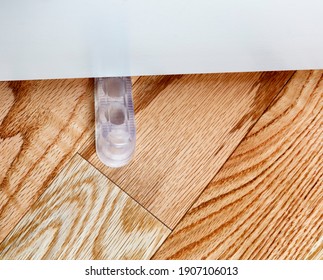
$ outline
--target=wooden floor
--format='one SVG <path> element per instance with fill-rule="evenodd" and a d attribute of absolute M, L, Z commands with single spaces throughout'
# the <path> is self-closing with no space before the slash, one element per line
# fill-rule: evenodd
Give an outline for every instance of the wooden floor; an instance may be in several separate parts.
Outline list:
<path fill-rule="evenodd" d="M 0 82 L 0 259 L 310 259 L 323 259 L 323 71 L 297 71 L 292 72 L 239 73 L 221 74 L 133 77 L 133 84 L 137 129 L 137 145 L 135 158 L 128 166 L 118 169 L 107 168 L 97 158 L 94 145 L 93 79 Z"/>

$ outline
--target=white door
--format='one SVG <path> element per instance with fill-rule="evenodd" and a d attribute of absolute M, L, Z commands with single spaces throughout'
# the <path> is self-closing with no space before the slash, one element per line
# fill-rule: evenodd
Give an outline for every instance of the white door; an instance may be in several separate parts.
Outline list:
<path fill-rule="evenodd" d="M 118 76 L 160 74 L 217 72 L 323 68 L 323 0 L 317 0 L 23 0 L 0 0 L 0 80 L 81 77 Z"/>

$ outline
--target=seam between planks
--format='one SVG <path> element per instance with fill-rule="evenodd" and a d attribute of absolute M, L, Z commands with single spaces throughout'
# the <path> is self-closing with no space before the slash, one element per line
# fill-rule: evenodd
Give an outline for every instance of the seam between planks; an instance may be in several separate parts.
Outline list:
<path fill-rule="evenodd" d="M 78 155 L 90 165 L 94 168 L 102 175 L 110 181 L 118 188 L 130 198 L 134 201 L 144 209 L 163 225 L 168 229 L 170 230 L 170 233 L 174 232 L 173 231 L 173 229 L 172 229 L 168 226 L 162 221 L 152 213 L 145 207 L 133 197 L 121 187 L 115 182 L 112 180 L 98 169 L 90 162 L 86 159 L 78 152 L 76 154 Z M 161 246 L 163 244 L 162 242 Z"/>

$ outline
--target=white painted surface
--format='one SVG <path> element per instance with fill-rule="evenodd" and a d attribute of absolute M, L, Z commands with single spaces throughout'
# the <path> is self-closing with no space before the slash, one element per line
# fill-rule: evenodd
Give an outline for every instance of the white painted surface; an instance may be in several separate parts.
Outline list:
<path fill-rule="evenodd" d="M 56 78 L 141 75 L 184 73 L 196 73 L 296 69 L 323 69 L 323 0 L 173 0 L 0 0 L 0 80 Z"/>

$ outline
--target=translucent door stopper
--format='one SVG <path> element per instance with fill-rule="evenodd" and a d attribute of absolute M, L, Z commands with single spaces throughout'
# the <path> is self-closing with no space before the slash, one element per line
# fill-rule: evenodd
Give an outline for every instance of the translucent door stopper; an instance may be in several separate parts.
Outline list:
<path fill-rule="evenodd" d="M 95 108 L 96 130 L 96 151 L 99 158 L 104 164 L 110 167 L 120 167 L 127 164 L 131 159 L 134 153 L 136 136 L 135 127 L 133 102 L 132 97 L 132 85 L 130 77 L 119 77 L 115 78 L 95 78 Z"/>

